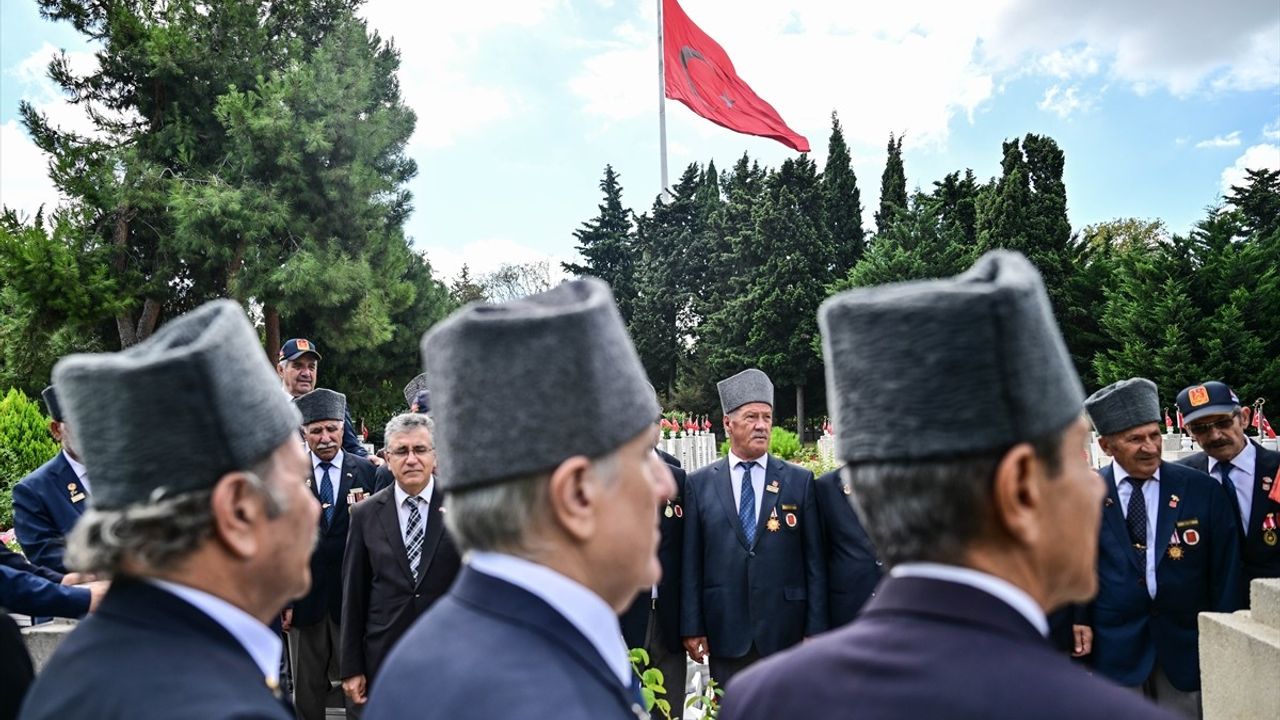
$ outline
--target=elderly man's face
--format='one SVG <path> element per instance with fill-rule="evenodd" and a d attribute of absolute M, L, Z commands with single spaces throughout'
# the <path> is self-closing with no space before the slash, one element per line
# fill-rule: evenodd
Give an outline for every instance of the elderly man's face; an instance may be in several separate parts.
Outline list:
<path fill-rule="evenodd" d="M 1129 475 L 1140 478 L 1151 478 L 1160 466 L 1162 450 L 1162 437 L 1159 423 L 1152 422 L 1099 438 L 1099 445 L 1104 452 L 1112 457 Z"/>
<path fill-rule="evenodd" d="M 1042 540 L 1039 550 L 1046 561 L 1042 569 L 1045 581 L 1053 588 L 1049 599 L 1059 602 L 1083 602 L 1092 597 L 1097 589 L 1096 559 L 1102 503 L 1107 491 L 1103 480 L 1090 465 L 1085 447 L 1089 434 L 1088 426 L 1082 416 L 1066 430 L 1059 448 L 1061 462 L 1057 476 L 1048 476 L 1042 485 L 1046 497 L 1044 522 L 1039 536 Z"/>
<path fill-rule="evenodd" d="M 283 382 L 285 389 L 292 397 L 297 398 L 315 389 L 318 378 L 318 359 L 314 354 L 306 353 L 292 360 L 287 360 L 277 365 L 277 371 Z"/>
<path fill-rule="evenodd" d="M 768 451 L 773 418 L 771 406 L 766 403 L 759 402 L 747 404 L 735 410 L 724 418 L 724 425 L 734 454 L 745 460 L 753 460 L 763 455 Z"/>
<path fill-rule="evenodd" d="M 1245 429 L 1248 424 L 1248 409 L 1238 409 L 1233 413 L 1204 416 L 1186 424 L 1187 429 L 1193 438 L 1204 450 L 1209 455 L 1220 462 L 1229 462 L 1244 449 L 1246 442 Z"/>
<path fill-rule="evenodd" d="M 405 432 L 395 434 L 387 439 L 386 454 L 389 466 L 398 485 L 408 494 L 417 495 L 424 489 L 430 480 L 436 464 L 434 444 L 431 434 L 425 427 L 418 427 Z"/>
<path fill-rule="evenodd" d="M 310 558 L 317 540 L 320 506 L 305 482 L 310 473 L 310 464 L 300 444 L 291 437 L 275 452 L 272 475 L 262 479 L 280 499 L 281 513 L 267 522 L 261 557 L 263 583 L 270 586 L 280 598 L 279 607 L 290 599 L 304 596 L 311 586 Z"/>
<path fill-rule="evenodd" d="M 343 431 L 343 422 L 339 419 L 327 419 L 309 423 L 305 429 L 305 440 L 312 453 L 322 460 L 327 462 L 333 460 L 341 448 Z"/>

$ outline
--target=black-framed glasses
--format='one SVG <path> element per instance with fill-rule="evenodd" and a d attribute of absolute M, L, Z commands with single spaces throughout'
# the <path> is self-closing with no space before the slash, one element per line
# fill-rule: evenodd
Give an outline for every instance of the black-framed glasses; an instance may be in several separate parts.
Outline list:
<path fill-rule="evenodd" d="M 418 457 L 424 457 L 434 452 L 434 447 L 423 445 L 405 446 L 387 450 L 387 454 L 402 459 L 408 457 L 411 453 Z"/>
<path fill-rule="evenodd" d="M 1224 431 L 1230 429 L 1239 415 L 1239 411 L 1235 411 L 1229 417 L 1214 421 L 1199 423 L 1189 423 L 1185 425 L 1186 429 L 1193 435 L 1200 435 L 1205 434 L 1212 430 Z"/>

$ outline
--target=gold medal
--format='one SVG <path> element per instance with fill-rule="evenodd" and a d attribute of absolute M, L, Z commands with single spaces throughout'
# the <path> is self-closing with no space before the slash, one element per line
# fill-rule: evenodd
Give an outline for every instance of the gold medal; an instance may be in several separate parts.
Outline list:
<path fill-rule="evenodd" d="M 667 518 L 672 518 L 675 514 L 672 507 L 669 503 L 664 510 L 664 516 Z"/>
<path fill-rule="evenodd" d="M 780 527 L 780 523 L 777 516 L 769 518 L 766 524 L 766 528 L 771 532 L 775 532 L 779 531 Z"/>
<path fill-rule="evenodd" d="M 1263 542 L 1269 546 L 1273 546 L 1277 545 L 1278 539 L 1276 531 L 1269 529 L 1263 533 Z"/>
<path fill-rule="evenodd" d="M 1173 560 L 1178 560 L 1182 558 L 1184 552 L 1182 547 L 1177 545 L 1168 547 L 1168 557 Z"/>

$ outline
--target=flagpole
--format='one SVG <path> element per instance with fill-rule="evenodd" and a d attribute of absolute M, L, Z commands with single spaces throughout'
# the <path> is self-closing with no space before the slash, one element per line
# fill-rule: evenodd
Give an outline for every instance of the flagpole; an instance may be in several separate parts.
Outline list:
<path fill-rule="evenodd" d="M 669 198 L 668 183 L 667 144 L 665 114 L 665 78 L 663 24 L 663 0 L 656 0 L 657 10 L 657 28 L 659 95 L 660 158 L 660 175 L 661 195 L 664 200 Z"/>

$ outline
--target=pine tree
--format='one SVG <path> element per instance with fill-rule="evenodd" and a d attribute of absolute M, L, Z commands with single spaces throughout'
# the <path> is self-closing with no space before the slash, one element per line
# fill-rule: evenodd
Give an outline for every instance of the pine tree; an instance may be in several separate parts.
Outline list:
<path fill-rule="evenodd" d="M 882 175 L 879 210 L 875 214 L 877 233 L 884 233 L 896 220 L 897 214 L 906 211 L 908 202 L 905 173 L 902 155 L 902 147 L 903 137 L 895 138 L 891 133 L 887 147 L 887 161 Z"/>
<path fill-rule="evenodd" d="M 862 225 L 862 207 L 859 190 L 850 155 L 837 114 L 832 112 L 832 132 L 829 140 L 827 161 L 822 173 L 821 182 L 827 233 L 830 237 L 835 251 L 833 272 L 838 276 L 843 276 L 857 263 L 865 250 L 865 234 Z"/>
<path fill-rule="evenodd" d="M 622 190 L 618 176 L 610 165 L 606 165 L 599 187 L 605 197 L 599 207 L 597 216 L 585 222 L 573 233 L 577 241 L 577 250 L 583 259 L 583 263 L 561 263 L 563 270 L 573 275 L 599 277 L 612 287 L 620 311 L 625 321 L 629 322 L 632 316 L 635 297 L 635 253 L 631 213 L 622 205 Z"/>
<path fill-rule="evenodd" d="M 487 300 L 486 292 L 484 286 L 472 278 L 469 265 L 464 263 L 456 278 L 450 286 L 449 293 L 453 303 L 459 306 L 478 301 L 482 302 Z"/>

